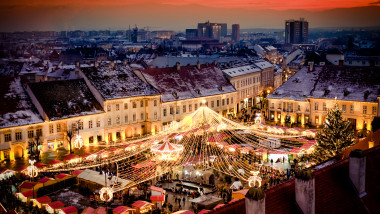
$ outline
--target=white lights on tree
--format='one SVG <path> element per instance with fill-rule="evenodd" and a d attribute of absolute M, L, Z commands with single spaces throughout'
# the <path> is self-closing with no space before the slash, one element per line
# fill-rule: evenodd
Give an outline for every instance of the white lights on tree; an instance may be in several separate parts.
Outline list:
<path fill-rule="evenodd" d="M 83 140 L 81 136 L 82 135 L 76 135 L 76 138 L 74 142 L 74 147 L 80 149 L 83 145 Z"/>
<path fill-rule="evenodd" d="M 256 181 L 257 182 L 259 183 L 258 187 L 260 187 L 261 186 L 262 178 L 258 176 L 259 172 L 260 171 L 252 171 L 250 172 L 254 175 L 252 177 L 251 175 L 248 179 L 249 188 L 250 187 L 255 186 Z"/>
<path fill-rule="evenodd" d="M 35 164 L 36 160 L 29 160 L 30 166 L 27 167 L 27 172 L 28 176 L 33 177 L 37 177 L 38 173 L 38 170 L 36 166 L 34 166 L 34 162 Z"/>
<path fill-rule="evenodd" d="M 108 202 L 112 200 L 113 196 L 113 192 L 112 188 L 107 187 L 103 187 L 100 191 L 100 199 L 103 201 Z"/>

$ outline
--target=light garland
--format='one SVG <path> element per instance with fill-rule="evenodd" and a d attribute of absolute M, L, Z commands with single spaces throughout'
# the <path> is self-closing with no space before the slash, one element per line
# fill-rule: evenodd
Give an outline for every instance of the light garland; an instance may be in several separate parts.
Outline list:
<path fill-rule="evenodd" d="M 83 140 L 81 136 L 82 135 L 76 135 L 76 138 L 74 142 L 74 147 L 80 149 L 82 146 L 83 148 Z"/>
<path fill-rule="evenodd" d="M 30 166 L 27 167 L 27 175 L 30 177 L 37 177 L 38 175 L 38 169 L 35 165 L 34 167 L 34 163 L 37 161 L 35 160 L 29 160 Z"/>

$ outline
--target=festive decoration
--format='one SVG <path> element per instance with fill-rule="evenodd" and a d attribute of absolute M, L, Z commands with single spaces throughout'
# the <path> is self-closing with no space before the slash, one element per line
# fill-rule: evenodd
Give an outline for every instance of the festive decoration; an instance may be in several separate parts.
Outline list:
<path fill-rule="evenodd" d="M 254 175 L 250 177 L 249 176 L 248 181 L 249 187 L 255 186 L 256 182 L 260 183 L 259 184 L 258 187 L 260 187 L 261 186 L 262 178 L 258 176 L 259 172 L 260 171 L 252 171 L 250 172 Z"/>
<path fill-rule="evenodd" d="M 100 199 L 103 201 L 108 202 L 112 200 L 113 196 L 113 192 L 112 188 L 107 187 L 103 187 L 100 191 Z"/>
<path fill-rule="evenodd" d="M 30 166 L 27 167 L 27 175 L 32 178 L 33 177 L 37 177 L 38 173 L 38 169 L 35 165 L 34 167 L 34 162 L 35 164 L 36 160 L 29 160 Z"/>
<path fill-rule="evenodd" d="M 255 124 L 261 124 L 262 123 L 261 114 L 262 113 L 257 113 L 255 114 L 256 116 L 254 120 Z"/>
<path fill-rule="evenodd" d="M 351 123 L 349 121 L 342 118 L 342 109 L 341 110 L 337 103 L 332 109 L 329 109 L 323 128 L 317 133 L 316 140 L 317 143 L 314 147 L 314 151 L 311 157 L 314 161 L 323 161 L 328 159 L 338 154 L 346 149 L 354 143 L 353 138 L 354 134 L 350 127 Z"/>
<path fill-rule="evenodd" d="M 80 149 L 83 145 L 83 140 L 81 136 L 82 135 L 76 135 L 76 138 L 74 142 L 74 147 Z"/>
<path fill-rule="evenodd" d="M 165 161 L 171 160 L 177 160 L 180 154 L 183 150 L 183 146 L 181 145 L 176 144 L 172 144 L 168 141 L 167 141 L 162 144 L 158 144 L 151 147 L 152 154 L 153 153 L 157 155 L 159 160 L 167 160 Z"/>

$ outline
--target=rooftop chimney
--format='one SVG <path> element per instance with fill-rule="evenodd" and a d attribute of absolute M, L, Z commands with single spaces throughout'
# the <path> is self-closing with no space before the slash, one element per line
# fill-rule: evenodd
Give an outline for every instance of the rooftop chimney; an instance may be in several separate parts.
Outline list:
<path fill-rule="evenodd" d="M 313 61 L 309 61 L 308 63 L 309 67 L 309 72 L 312 72 L 314 68 L 313 65 L 314 67 L 314 62 Z"/>
<path fill-rule="evenodd" d="M 113 61 L 110 62 L 110 66 L 113 70 L 115 67 L 115 62 Z"/>
<path fill-rule="evenodd" d="M 96 59 L 94 62 L 94 67 L 97 68 L 98 66 L 98 61 Z"/>
<path fill-rule="evenodd" d="M 80 62 L 78 61 L 77 60 L 75 66 L 76 64 L 76 68 L 80 68 Z"/>
<path fill-rule="evenodd" d="M 349 176 L 351 181 L 355 187 L 360 198 L 361 198 L 366 195 L 365 188 L 366 165 L 366 158 L 362 150 L 357 149 L 353 149 L 355 150 L 352 150 L 349 156 Z"/>
<path fill-rule="evenodd" d="M 304 214 L 314 214 L 315 212 L 315 179 L 310 170 L 305 170 L 307 171 L 301 171 L 297 174 L 295 182 L 295 192 L 296 202 Z"/>
<path fill-rule="evenodd" d="M 217 61 L 215 59 L 213 62 L 213 65 L 217 66 L 215 65 L 217 65 Z"/>
<path fill-rule="evenodd" d="M 198 59 L 197 64 L 197 68 L 199 71 L 200 67 L 200 63 Z"/>
<path fill-rule="evenodd" d="M 259 188 L 251 187 L 247 193 L 245 199 L 245 206 L 246 214 L 265 214 L 265 194 L 261 188 Z"/>
<path fill-rule="evenodd" d="M 179 62 L 177 62 L 176 65 L 176 70 L 179 71 L 180 71 L 180 69 L 181 67 Z"/>
<path fill-rule="evenodd" d="M 125 65 L 127 65 L 127 60 L 125 58 L 123 61 L 124 66 Z"/>

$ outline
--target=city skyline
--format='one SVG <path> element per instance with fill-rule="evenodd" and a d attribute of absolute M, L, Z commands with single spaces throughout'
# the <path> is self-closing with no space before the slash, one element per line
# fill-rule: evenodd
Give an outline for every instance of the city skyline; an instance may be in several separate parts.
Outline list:
<path fill-rule="evenodd" d="M 189 1 L 179 4 L 172 1 L 144 1 L 124 3 L 120 1 L 114 1 L 108 4 L 102 1 L 96 1 L 91 4 L 87 1 L 74 5 L 71 0 L 64 3 L 53 1 L 45 5 L 40 1 L 33 1 L 29 3 L 21 1 L 4 2 L 0 4 L 0 28 L 2 32 L 23 31 L 42 30 L 40 31 L 55 30 L 101 30 L 105 29 L 116 30 L 125 30 L 136 24 L 141 27 L 149 26 L 151 30 L 170 30 L 183 31 L 187 28 L 194 28 L 197 24 L 208 20 L 218 23 L 227 23 L 230 29 L 232 24 L 239 23 L 241 29 L 254 28 L 273 28 L 282 29 L 286 19 L 296 19 L 303 17 L 310 21 L 310 28 L 335 27 L 374 27 L 379 26 L 377 21 L 380 17 L 380 11 L 379 2 L 367 1 L 349 1 L 350 5 L 336 0 L 336 7 L 314 7 L 310 2 L 309 6 L 301 4 L 302 8 L 287 4 L 291 9 L 272 7 L 262 8 L 258 6 L 254 8 L 246 6 L 246 0 L 228 8 L 227 3 L 223 1 L 219 4 L 212 2 L 208 5 L 195 1 Z"/>

